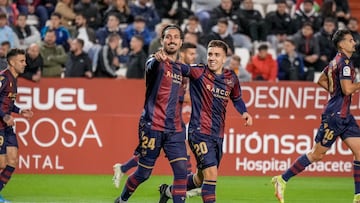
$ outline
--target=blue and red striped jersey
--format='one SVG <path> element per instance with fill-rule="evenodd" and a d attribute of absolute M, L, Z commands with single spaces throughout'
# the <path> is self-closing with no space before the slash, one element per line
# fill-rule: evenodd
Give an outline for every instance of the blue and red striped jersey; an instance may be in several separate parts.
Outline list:
<path fill-rule="evenodd" d="M 329 63 L 329 65 L 325 67 L 323 71 L 327 76 L 328 78 L 330 98 L 323 112 L 326 114 L 336 113 L 342 117 L 346 117 L 350 112 L 351 99 L 351 95 L 347 96 L 343 94 L 340 82 L 342 80 L 350 80 L 354 82 L 356 74 L 355 70 L 351 61 L 345 54 L 341 53 L 337 53 L 333 60 Z"/>
<path fill-rule="evenodd" d="M 247 111 L 245 104 L 242 99 L 241 89 L 239 81 L 236 75 L 233 71 L 225 69 L 223 70 L 222 74 L 215 74 L 205 65 L 186 66 L 182 66 L 183 73 L 190 77 L 190 90 L 192 110 L 189 128 L 194 129 L 203 134 L 220 137 L 224 137 L 224 132 L 226 109 L 229 100 L 232 100 L 235 107 L 241 114 Z"/>
<path fill-rule="evenodd" d="M 4 129 L 8 125 L 1 119 L 7 114 L 11 115 L 12 112 L 19 113 L 20 109 L 16 106 L 14 102 L 15 102 L 17 93 L 17 81 L 16 79 L 10 71 L 9 69 L 6 69 L 0 73 L 0 119 L 0 129 Z"/>
<path fill-rule="evenodd" d="M 164 62 L 159 62 L 151 56 L 146 63 L 146 91 L 144 109 L 143 115 L 146 122 L 150 122 L 153 130 L 169 132 L 182 132 L 182 120 L 179 112 L 181 112 L 181 107 L 179 98 L 183 93 L 183 88 L 182 81 L 183 79 L 181 71 L 180 64 L 168 61 Z"/>

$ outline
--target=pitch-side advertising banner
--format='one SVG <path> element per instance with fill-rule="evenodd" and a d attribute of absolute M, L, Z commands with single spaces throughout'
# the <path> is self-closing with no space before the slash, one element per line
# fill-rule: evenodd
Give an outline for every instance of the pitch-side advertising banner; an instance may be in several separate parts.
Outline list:
<path fill-rule="evenodd" d="M 112 164 L 119 162 L 124 162 L 130 158 L 137 144 L 137 124 L 143 106 L 145 87 L 144 80 L 78 79 L 44 79 L 39 83 L 33 83 L 19 78 L 17 105 L 22 108 L 31 108 L 34 112 L 34 116 L 30 121 L 17 116 L 15 130 L 17 134 L 19 143 L 19 173 L 67 174 L 112 174 Z M 289 167 L 298 156 L 307 152 L 312 148 L 320 119 L 321 112 L 328 98 L 328 94 L 314 83 L 289 82 L 279 83 L 254 82 L 242 84 L 243 97 L 249 111 L 254 116 L 254 125 L 250 127 L 245 127 L 244 122 L 230 103 L 227 112 L 226 126 L 223 145 L 224 154 L 220 168 L 221 175 L 272 175 L 280 173 Z M 310 166 L 304 175 L 328 176 L 350 176 L 352 169 L 352 154 L 339 139 L 329 151 L 324 160 Z M 165 156 L 161 154 L 154 170 L 154 174 L 172 174 Z M 354 94 L 352 112 L 358 119 L 360 104 L 359 94 Z M 184 120 L 188 120 L 191 106 L 187 104 L 183 107 Z M 196 165 L 193 158 L 191 164 Z"/>

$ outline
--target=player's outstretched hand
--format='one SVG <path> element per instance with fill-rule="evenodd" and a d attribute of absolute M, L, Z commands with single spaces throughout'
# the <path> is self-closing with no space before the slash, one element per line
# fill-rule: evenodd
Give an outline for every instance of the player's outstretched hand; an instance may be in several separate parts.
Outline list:
<path fill-rule="evenodd" d="M 244 118 L 246 122 L 245 121 L 245 126 L 251 126 L 253 123 L 252 116 L 248 113 L 246 112 L 242 114 L 242 118 Z"/>
<path fill-rule="evenodd" d="M 31 109 L 23 109 L 25 110 L 21 110 L 20 114 L 27 119 L 30 119 L 33 115 L 33 111 L 32 113 Z"/>
<path fill-rule="evenodd" d="M 164 49 L 159 49 L 159 51 L 157 51 L 154 55 L 155 59 L 160 62 L 163 62 L 167 60 L 168 58 L 168 57 L 163 50 Z"/>

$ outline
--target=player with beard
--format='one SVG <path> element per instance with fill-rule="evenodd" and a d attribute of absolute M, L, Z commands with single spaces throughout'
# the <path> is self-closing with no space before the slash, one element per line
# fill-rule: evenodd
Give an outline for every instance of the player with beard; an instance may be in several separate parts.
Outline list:
<path fill-rule="evenodd" d="M 149 178 L 156 161 L 160 153 L 161 149 L 163 149 L 170 164 L 174 175 L 172 195 L 174 203 L 180 203 L 185 202 L 186 191 L 187 163 L 187 158 L 185 142 L 185 135 L 181 117 L 179 113 L 179 96 L 183 88 L 182 83 L 182 79 L 181 64 L 176 62 L 178 52 L 183 42 L 183 34 L 180 28 L 175 25 L 168 25 L 162 30 L 161 41 L 162 47 L 165 53 L 169 56 L 170 60 L 160 62 L 153 56 L 147 60 L 145 69 L 146 73 L 146 91 L 144 109 L 139 124 L 139 145 L 137 149 L 139 153 L 139 157 L 138 166 L 135 172 L 129 176 L 124 187 L 121 195 L 115 201 L 115 203 L 122 203 L 127 202 L 138 186 Z"/>

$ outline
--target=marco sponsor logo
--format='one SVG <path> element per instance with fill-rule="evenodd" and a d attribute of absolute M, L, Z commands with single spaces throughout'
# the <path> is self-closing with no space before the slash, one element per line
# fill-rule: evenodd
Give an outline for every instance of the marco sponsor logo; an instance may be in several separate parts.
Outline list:
<path fill-rule="evenodd" d="M 15 103 L 21 108 L 27 109 L 30 108 L 34 108 L 38 110 L 49 110 L 54 108 L 58 110 L 65 111 L 73 111 L 77 110 L 88 111 L 97 111 L 97 104 L 91 104 L 85 102 L 85 92 L 84 88 L 53 88 L 41 89 L 36 87 L 32 88 L 28 87 L 18 87 L 18 101 Z"/>

